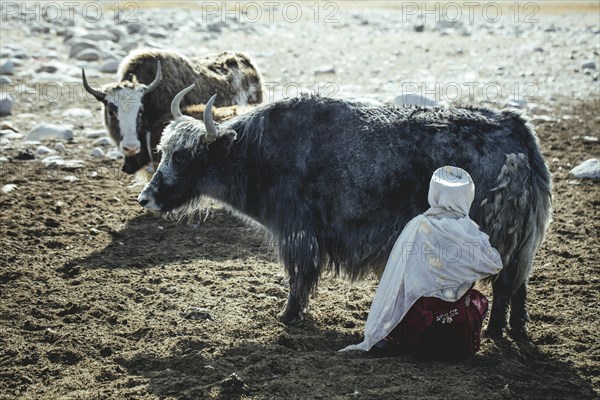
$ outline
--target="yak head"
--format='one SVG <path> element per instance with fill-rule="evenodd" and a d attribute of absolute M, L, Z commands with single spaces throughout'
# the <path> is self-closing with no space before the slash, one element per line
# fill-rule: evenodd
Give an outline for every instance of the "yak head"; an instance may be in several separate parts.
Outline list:
<path fill-rule="evenodd" d="M 236 137 L 236 132 L 230 129 L 218 128 L 213 119 L 211 108 L 217 95 L 213 95 L 206 105 L 204 112 L 204 122 L 189 116 L 182 115 L 180 108 L 180 102 L 187 92 L 193 89 L 193 84 L 176 95 L 171 104 L 173 119 L 163 132 L 158 149 L 162 154 L 157 170 L 150 181 L 139 195 L 138 202 L 146 209 L 164 212 L 172 211 L 178 209 L 185 211 L 185 206 L 193 206 L 194 201 L 205 195 L 216 197 L 222 188 L 220 174 L 226 167 L 223 162 L 229 155 L 229 149 Z"/>
<path fill-rule="evenodd" d="M 84 88 L 104 105 L 104 122 L 112 138 L 119 147 L 120 151 L 126 156 L 133 156 L 139 153 L 141 149 L 140 139 L 145 133 L 143 114 L 144 110 L 143 103 L 144 96 L 155 90 L 160 83 L 162 75 L 160 62 L 158 60 L 155 79 L 148 85 L 142 84 L 135 79 L 131 81 L 125 80 L 103 86 L 99 91 L 89 85 L 84 71 L 82 68 L 82 77 Z"/>

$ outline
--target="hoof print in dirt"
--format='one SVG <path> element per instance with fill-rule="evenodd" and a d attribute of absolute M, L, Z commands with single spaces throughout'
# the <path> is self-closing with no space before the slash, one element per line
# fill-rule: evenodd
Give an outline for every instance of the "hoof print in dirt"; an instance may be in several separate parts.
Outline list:
<path fill-rule="evenodd" d="M 214 320 L 208 309 L 197 307 L 190 307 L 180 313 L 180 316 L 187 319 L 196 320 Z"/>

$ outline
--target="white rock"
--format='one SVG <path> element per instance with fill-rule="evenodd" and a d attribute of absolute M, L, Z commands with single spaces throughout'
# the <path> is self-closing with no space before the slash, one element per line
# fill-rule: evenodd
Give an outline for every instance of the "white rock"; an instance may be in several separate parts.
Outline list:
<path fill-rule="evenodd" d="M 0 116 L 6 116 L 11 114 L 12 113 L 12 109 L 16 101 L 15 97 L 11 94 L 4 93 L 0 94 Z"/>
<path fill-rule="evenodd" d="M 46 155 L 52 153 L 52 150 L 45 146 L 39 146 L 36 151 L 36 154 L 41 155 Z"/>
<path fill-rule="evenodd" d="M 111 32 L 90 32 L 80 37 L 85 40 L 96 41 L 112 41 L 114 42 L 118 40 L 118 36 Z"/>
<path fill-rule="evenodd" d="M 62 154 L 66 153 L 66 149 L 65 145 L 61 142 L 57 142 L 54 147 L 54 148 L 57 152 Z"/>
<path fill-rule="evenodd" d="M 8 158 L 3 156 L 1 156 L 0 159 L 0 163 L 4 162 L 8 162 Z"/>
<path fill-rule="evenodd" d="M 63 118 L 64 117 L 68 117 L 85 118 L 89 118 L 93 115 L 91 111 L 87 109 L 77 108 L 70 108 L 66 110 L 62 113 Z"/>
<path fill-rule="evenodd" d="M 15 64 L 13 60 L 10 59 L 0 64 L 0 74 L 5 75 L 13 75 L 14 73 L 15 68 Z"/>
<path fill-rule="evenodd" d="M 110 150 L 107 154 L 107 157 L 113 160 L 117 160 L 123 158 L 124 158 L 123 154 L 117 150 L 113 149 L 114 150 Z"/>
<path fill-rule="evenodd" d="M 314 75 L 333 74 L 337 73 L 334 66 L 321 66 L 323 67 L 316 68 L 314 71 Z"/>
<path fill-rule="evenodd" d="M 119 64 L 119 61 L 115 60 L 106 60 L 100 67 L 100 72 L 105 73 L 113 73 L 117 72 Z"/>
<path fill-rule="evenodd" d="M 100 55 L 98 51 L 94 49 L 85 49 L 76 54 L 75 58 L 78 60 L 85 61 L 97 61 L 100 59 Z"/>
<path fill-rule="evenodd" d="M 106 146 L 113 145 L 113 143 L 111 139 L 109 137 L 105 136 L 97 139 L 93 141 L 92 145 L 96 147 L 102 146 Z"/>
<path fill-rule="evenodd" d="M 85 164 L 84 160 L 79 160 L 75 159 L 71 160 L 64 160 L 61 156 L 56 155 L 52 156 L 49 156 L 43 159 L 42 162 L 46 167 L 58 167 L 68 169 L 73 169 L 82 168 Z"/>
<path fill-rule="evenodd" d="M 93 149 L 90 154 L 91 154 L 92 157 L 102 157 L 104 156 L 104 152 L 101 148 L 97 147 Z"/>
<path fill-rule="evenodd" d="M 19 187 L 15 184 L 7 184 L 3 186 L 1 190 L 3 191 L 1 192 L 5 194 L 9 193 L 18 188 Z"/>
<path fill-rule="evenodd" d="M 87 138 L 90 139 L 94 139 L 99 138 L 105 136 L 109 135 L 108 134 L 106 130 L 90 130 L 92 131 L 88 131 L 83 135 Z"/>
<path fill-rule="evenodd" d="M 69 126 L 52 124 L 48 123 L 43 123 L 37 125 L 29 131 L 25 139 L 35 141 L 49 138 L 53 138 L 65 140 L 72 140 L 74 136 L 73 131 Z"/>
<path fill-rule="evenodd" d="M 597 143 L 599 141 L 597 137 L 591 136 L 583 136 L 582 139 L 584 142 L 589 143 Z"/>
<path fill-rule="evenodd" d="M 9 139 L 4 137 L 3 137 L 1 138 L 0 139 L 0 146 L 9 146 L 11 143 Z"/>
<path fill-rule="evenodd" d="M 407 105 L 414 105 L 426 107 L 435 107 L 441 105 L 435 101 L 424 96 L 419 95 L 415 94 L 404 94 L 396 97 L 393 101 L 393 103 L 400 106 Z"/>
<path fill-rule="evenodd" d="M 12 84 L 13 81 L 7 76 L 3 75 L 1 75 L 0 78 L 0 84 Z"/>
<path fill-rule="evenodd" d="M 587 160 L 575 167 L 570 171 L 570 174 L 578 178 L 600 179 L 600 159 L 592 158 Z"/>
<path fill-rule="evenodd" d="M 8 139 L 12 140 L 15 139 L 22 139 L 24 135 L 20 133 L 14 132 L 10 130 L 3 130 L 1 134 L 2 137 Z"/>

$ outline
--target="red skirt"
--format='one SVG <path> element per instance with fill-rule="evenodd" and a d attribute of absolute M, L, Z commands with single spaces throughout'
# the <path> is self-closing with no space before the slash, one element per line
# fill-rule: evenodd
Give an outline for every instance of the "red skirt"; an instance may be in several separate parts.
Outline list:
<path fill-rule="evenodd" d="M 455 302 L 447 302 L 436 298 L 428 297 L 420 298 L 410 309 L 404 318 L 390 334 L 374 346 L 369 353 L 379 356 L 390 356 L 404 354 L 411 354 L 424 359 L 463 359 L 473 355 L 479 350 L 480 346 L 482 325 L 488 308 L 488 301 L 483 294 L 474 289 L 470 289 L 465 295 Z"/>

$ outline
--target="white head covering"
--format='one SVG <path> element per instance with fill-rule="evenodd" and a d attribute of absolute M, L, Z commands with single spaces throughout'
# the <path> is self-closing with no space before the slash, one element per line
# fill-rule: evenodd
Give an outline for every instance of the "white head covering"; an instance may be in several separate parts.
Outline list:
<path fill-rule="evenodd" d="M 431 179 L 428 201 L 431 207 L 423 214 L 416 217 L 408 223 L 394 245 L 374 298 L 365 327 L 365 338 L 362 343 L 346 347 L 341 351 L 352 350 L 369 350 L 375 344 L 389 334 L 400 322 L 414 303 L 421 297 L 434 297 L 451 302 L 456 301 L 466 293 L 474 282 L 497 273 L 502 269 L 501 258 L 497 251 L 490 245 L 489 238 L 468 215 L 471 204 L 474 198 L 474 185 L 469 173 L 457 167 L 446 166 L 436 170 Z"/>

